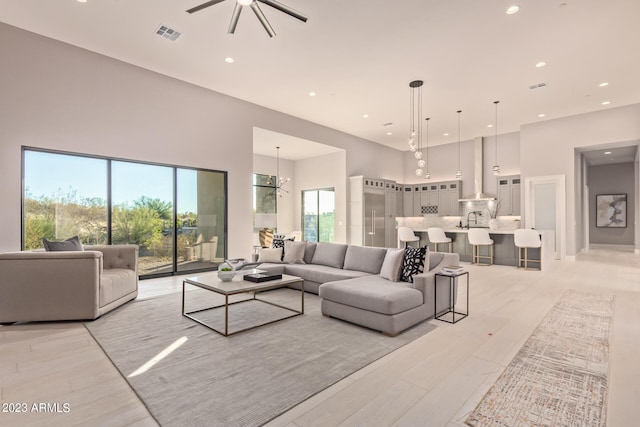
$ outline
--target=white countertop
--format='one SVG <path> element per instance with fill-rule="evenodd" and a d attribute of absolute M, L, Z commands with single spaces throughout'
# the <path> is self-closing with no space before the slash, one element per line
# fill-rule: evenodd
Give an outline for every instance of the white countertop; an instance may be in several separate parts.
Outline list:
<path fill-rule="evenodd" d="M 491 230 L 488 228 L 480 227 L 476 228 L 482 228 L 486 230 L 491 234 L 500 234 L 511 235 L 515 233 L 515 229 L 505 229 Z M 465 228 L 466 229 L 454 228 L 449 229 L 442 229 L 446 233 L 458 233 L 467 234 L 469 230 Z M 411 228 L 415 232 L 426 232 L 429 230 L 426 228 Z M 471 227 L 474 228 L 476 227 Z"/>

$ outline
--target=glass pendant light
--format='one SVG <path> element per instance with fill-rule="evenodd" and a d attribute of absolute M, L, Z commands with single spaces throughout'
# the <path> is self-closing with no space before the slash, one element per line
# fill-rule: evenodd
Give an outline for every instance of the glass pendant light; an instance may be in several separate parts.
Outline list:
<path fill-rule="evenodd" d="M 500 174 L 500 168 L 498 162 L 498 105 L 500 101 L 494 101 L 495 107 L 495 163 L 492 169 L 493 171 L 493 175 L 497 175 L 496 176 Z"/>
<path fill-rule="evenodd" d="M 425 161 L 426 170 L 424 176 L 427 180 L 431 179 L 431 175 L 429 171 L 429 166 L 428 162 L 429 158 L 429 151 L 428 153 L 429 147 L 429 122 L 430 118 L 425 118 L 427 127 L 426 132 L 426 147 L 425 151 L 426 155 L 426 163 Z"/>
<path fill-rule="evenodd" d="M 462 178 L 462 171 L 460 165 L 460 118 L 461 110 L 457 110 L 458 116 L 458 168 L 455 175 L 457 180 Z"/>

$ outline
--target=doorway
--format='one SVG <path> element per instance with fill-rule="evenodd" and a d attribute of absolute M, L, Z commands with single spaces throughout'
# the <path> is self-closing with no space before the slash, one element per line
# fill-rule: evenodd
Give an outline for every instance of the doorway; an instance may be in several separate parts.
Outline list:
<path fill-rule="evenodd" d="M 550 231 L 554 233 L 554 259 L 565 259 L 566 255 L 566 231 L 565 226 L 566 222 L 565 175 L 550 176 L 525 178 L 525 187 L 524 191 L 525 205 L 525 228 L 534 228 L 541 231 Z"/>

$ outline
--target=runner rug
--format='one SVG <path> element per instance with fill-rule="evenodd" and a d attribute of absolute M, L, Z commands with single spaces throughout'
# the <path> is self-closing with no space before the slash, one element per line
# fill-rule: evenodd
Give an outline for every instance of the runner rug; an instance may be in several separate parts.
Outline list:
<path fill-rule="evenodd" d="M 280 415 L 296 405 L 383 356 L 430 332 L 436 327 L 428 322 L 423 322 L 395 337 L 388 337 L 374 331 L 321 315 L 319 297 L 310 293 L 305 295 L 305 314 L 227 337 L 221 335 L 181 315 L 181 294 L 174 294 L 127 304 L 85 325 L 161 426 L 259 426 Z M 271 305 L 257 302 L 246 302 L 230 306 L 230 329 L 235 330 L 291 314 Z M 301 292 L 290 289 L 281 289 L 260 294 L 262 298 L 299 310 Z M 221 303 L 219 296 L 202 290 L 188 291 L 187 310 Z M 223 329 L 223 309 L 210 312 L 200 312 L 199 316 Z"/>
<path fill-rule="evenodd" d="M 606 422 L 607 384 L 609 349 L 609 340 L 613 311 L 614 296 L 609 294 L 569 290 L 547 315 L 466 421 L 467 425 L 476 427 L 483 426 L 604 426 Z"/>

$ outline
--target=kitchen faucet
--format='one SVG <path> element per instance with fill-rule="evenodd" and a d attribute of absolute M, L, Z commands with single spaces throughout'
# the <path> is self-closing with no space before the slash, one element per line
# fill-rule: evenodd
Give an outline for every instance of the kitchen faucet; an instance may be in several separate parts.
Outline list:
<path fill-rule="evenodd" d="M 474 225 L 477 225 L 477 218 L 479 213 L 481 216 L 481 211 L 470 211 L 467 216 L 467 229 L 471 228 L 470 227 L 470 215 L 473 214 L 474 216 Z"/>

